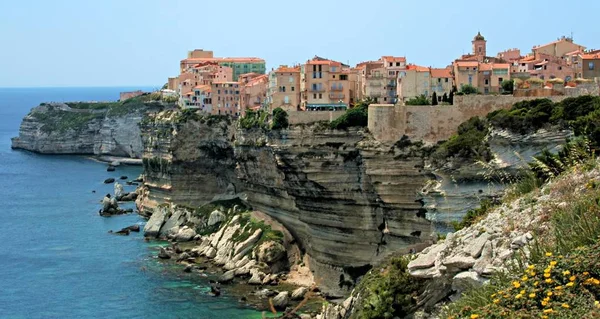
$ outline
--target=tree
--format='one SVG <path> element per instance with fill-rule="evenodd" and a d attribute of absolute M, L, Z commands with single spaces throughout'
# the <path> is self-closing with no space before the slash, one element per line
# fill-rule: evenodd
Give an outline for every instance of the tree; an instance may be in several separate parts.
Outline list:
<path fill-rule="evenodd" d="M 436 92 L 433 92 L 431 101 L 431 105 L 438 105 L 438 100 Z"/>
<path fill-rule="evenodd" d="M 452 90 L 450 93 L 448 100 L 448 101 L 452 106 L 453 104 L 455 90 Z"/>
<path fill-rule="evenodd" d="M 288 128 L 287 127 L 289 126 L 288 115 L 286 111 L 279 107 L 273 110 L 273 117 L 271 129 L 275 130 Z"/>
<path fill-rule="evenodd" d="M 514 90 L 514 81 L 512 80 L 505 80 L 503 81 L 502 81 L 501 85 L 503 92 L 508 94 L 512 94 Z"/>
<path fill-rule="evenodd" d="M 478 92 L 477 88 L 469 84 L 465 84 L 467 85 L 462 86 L 460 92 L 466 95 L 473 94 L 477 94 Z"/>
<path fill-rule="evenodd" d="M 447 93 L 444 93 L 442 97 L 442 102 L 447 103 L 449 103 L 449 101 Z"/>

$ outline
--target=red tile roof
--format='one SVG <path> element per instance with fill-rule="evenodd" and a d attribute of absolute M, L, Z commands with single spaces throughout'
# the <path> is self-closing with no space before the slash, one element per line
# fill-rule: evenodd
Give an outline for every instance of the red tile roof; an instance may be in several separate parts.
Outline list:
<path fill-rule="evenodd" d="M 406 62 L 406 58 L 404 57 L 385 56 L 384 56 L 380 59 L 393 62 Z"/>
<path fill-rule="evenodd" d="M 337 66 L 341 66 L 341 63 L 336 61 L 328 60 L 311 60 L 306 62 L 308 63 L 306 64 L 313 65 L 324 65 Z"/>
<path fill-rule="evenodd" d="M 195 63 L 217 62 L 215 63 L 222 62 L 228 62 L 249 63 L 254 62 L 256 63 L 265 62 L 265 60 L 259 58 L 253 57 L 226 57 L 222 58 L 195 58 L 185 59 L 180 62 L 189 63 L 197 62 Z"/>
<path fill-rule="evenodd" d="M 595 53 L 597 54 L 585 54 L 581 55 L 584 60 L 600 59 L 600 53 Z"/>
<path fill-rule="evenodd" d="M 457 66 L 462 67 L 478 67 L 479 63 L 480 62 L 474 61 L 456 61 Z"/>
<path fill-rule="evenodd" d="M 416 70 L 418 72 L 428 72 L 431 70 L 427 67 L 425 67 L 412 64 L 408 64 L 406 68 L 408 70 Z"/>
<path fill-rule="evenodd" d="M 281 66 L 275 70 L 275 72 L 280 73 L 299 73 L 300 71 L 300 67 L 291 67 Z"/>
<path fill-rule="evenodd" d="M 436 78 L 452 78 L 451 71 L 449 68 L 431 68 L 431 77 Z"/>

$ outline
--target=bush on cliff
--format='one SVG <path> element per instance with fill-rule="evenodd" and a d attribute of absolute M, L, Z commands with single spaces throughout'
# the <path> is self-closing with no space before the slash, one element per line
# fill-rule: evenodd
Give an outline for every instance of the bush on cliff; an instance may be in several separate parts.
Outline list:
<path fill-rule="evenodd" d="M 486 137 L 489 131 L 487 122 L 477 117 L 473 117 L 459 126 L 457 134 L 451 137 L 448 141 L 441 143 L 436 151 L 433 155 L 433 160 L 442 165 L 445 160 L 451 157 L 459 159 L 472 160 L 481 160 L 486 162 L 492 159 L 491 151 L 487 142 Z"/>
<path fill-rule="evenodd" d="M 424 95 L 421 95 L 410 99 L 405 102 L 406 105 L 429 105 L 431 104 L 428 98 Z"/>
<path fill-rule="evenodd" d="M 365 100 L 357 102 L 353 108 L 349 109 L 340 117 L 333 121 L 329 125 L 331 129 L 346 129 L 350 127 L 366 127 L 368 124 L 368 107 L 372 102 L 372 100 Z"/>
<path fill-rule="evenodd" d="M 359 303 L 356 307 L 356 313 L 355 318 L 364 319 L 394 318 L 396 317 L 403 318 L 413 313 L 416 309 L 416 297 L 422 293 L 424 289 L 426 281 L 422 279 L 415 278 L 408 274 L 407 267 L 409 260 L 407 256 L 401 256 L 392 258 L 380 266 L 374 268 L 361 280 L 355 291 L 361 296 Z"/>
<path fill-rule="evenodd" d="M 241 128 L 245 129 L 260 128 L 266 129 L 268 126 L 267 121 L 268 113 L 264 111 L 260 110 L 259 111 L 247 110 L 245 115 L 239 119 L 239 123 Z"/>
<path fill-rule="evenodd" d="M 467 85 L 462 86 L 460 92 L 458 93 L 462 93 L 461 95 L 477 94 L 478 93 L 478 89 L 475 87 L 469 84 L 465 84 Z"/>
<path fill-rule="evenodd" d="M 288 115 L 286 111 L 279 107 L 273 110 L 273 115 L 271 129 L 274 130 L 278 130 L 287 128 L 289 126 Z"/>

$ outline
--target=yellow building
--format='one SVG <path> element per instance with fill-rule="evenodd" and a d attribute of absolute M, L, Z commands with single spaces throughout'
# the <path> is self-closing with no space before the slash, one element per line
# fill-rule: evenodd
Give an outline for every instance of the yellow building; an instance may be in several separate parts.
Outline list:
<path fill-rule="evenodd" d="M 336 61 L 316 57 L 308 61 L 303 66 L 305 88 L 301 95 L 301 108 L 308 110 L 343 109 L 348 108 L 351 103 L 354 103 L 354 90 L 355 84 L 349 80 L 352 78 L 350 68 Z"/>
<path fill-rule="evenodd" d="M 269 85 L 267 101 L 268 101 L 270 112 L 274 109 L 280 107 L 287 111 L 296 111 L 301 109 L 301 78 L 300 74 L 301 70 L 300 66 L 289 67 L 287 66 L 281 66 L 269 73 Z"/>

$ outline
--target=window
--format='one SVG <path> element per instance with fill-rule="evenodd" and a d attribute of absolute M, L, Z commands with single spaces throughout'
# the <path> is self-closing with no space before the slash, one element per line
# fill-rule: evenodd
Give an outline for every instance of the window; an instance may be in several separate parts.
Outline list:
<path fill-rule="evenodd" d="M 317 98 L 317 94 L 315 94 L 317 93 L 313 94 L 313 98 L 316 99 Z"/>
<path fill-rule="evenodd" d="M 335 79 L 335 75 L 334 74 L 332 78 Z"/>
<path fill-rule="evenodd" d="M 291 88 L 292 93 L 294 90 L 295 92 L 295 88 L 293 85 Z"/>
<path fill-rule="evenodd" d="M 322 65 L 319 65 L 318 67 L 318 71 L 321 72 L 322 70 Z"/>
<path fill-rule="evenodd" d="M 447 77 L 446 79 L 445 77 L 445 81 L 447 84 L 449 79 Z"/>
<path fill-rule="evenodd" d="M 284 102 L 285 104 L 289 104 L 289 96 L 285 96 L 284 98 Z"/>
<path fill-rule="evenodd" d="M 343 80 L 348 80 L 348 75 L 340 75 L 340 78 L 338 79 Z"/>
<path fill-rule="evenodd" d="M 322 99 L 322 95 L 323 94 L 319 93 L 319 99 Z"/>
<path fill-rule="evenodd" d="M 218 94 L 221 94 L 221 92 L 222 91 L 218 90 Z M 218 85 L 217 84 L 217 86 L 218 86 Z"/>
<path fill-rule="evenodd" d="M 488 87 L 484 88 L 484 93 L 487 94 L 489 93 L 489 89 L 487 88 Z"/>
<path fill-rule="evenodd" d="M 315 91 L 317 90 L 317 84 L 314 84 L 313 82 L 312 86 L 312 90 Z"/>
<path fill-rule="evenodd" d="M 595 62 L 589 62 L 588 65 L 588 69 L 590 70 L 594 70 L 595 68 Z"/>
<path fill-rule="evenodd" d="M 316 72 L 317 70 L 317 66 L 315 65 L 313 65 L 313 72 Z"/>
<path fill-rule="evenodd" d="M 311 78 L 316 79 L 317 77 L 317 73 L 315 72 L 313 72 L 313 77 Z"/>
<path fill-rule="evenodd" d="M 331 72 L 336 72 L 336 67 L 334 66 L 331 67 Z"/>
<path fill-rule="evenodd" d="M 400 66 L 400 62 L 396 62 L 396 66 Z"/>
<path fill-rule="evenodd" d="M 478 47 L 479 54 L 480 53 L 482 52 L 482 47 Z"/>
<path fill-rule="evenodd" d="M 390 61 L 389 66 L 392 67 L 393 65 L 392 61 L 391 63 Z"/>
<path fill-rule="evenodd" d="M 436 79 L 438 80 L 438 83 L 441 83 L 441 78 Z"/>
<path fill-rule="evenodd" d="M 388 100 L 386 99 L 388 98 L 384 97 L 384 102 Z"/>
<path fill-rule="evenodd" d="M 498 81 L 501 86 L 502 81 L 503 83 L 503 78 L 498 78 Z"/>
<path fill-rule="evenodd" d="M 558 70 L 562 70 L 562 66 L 558 66 Z"/>

